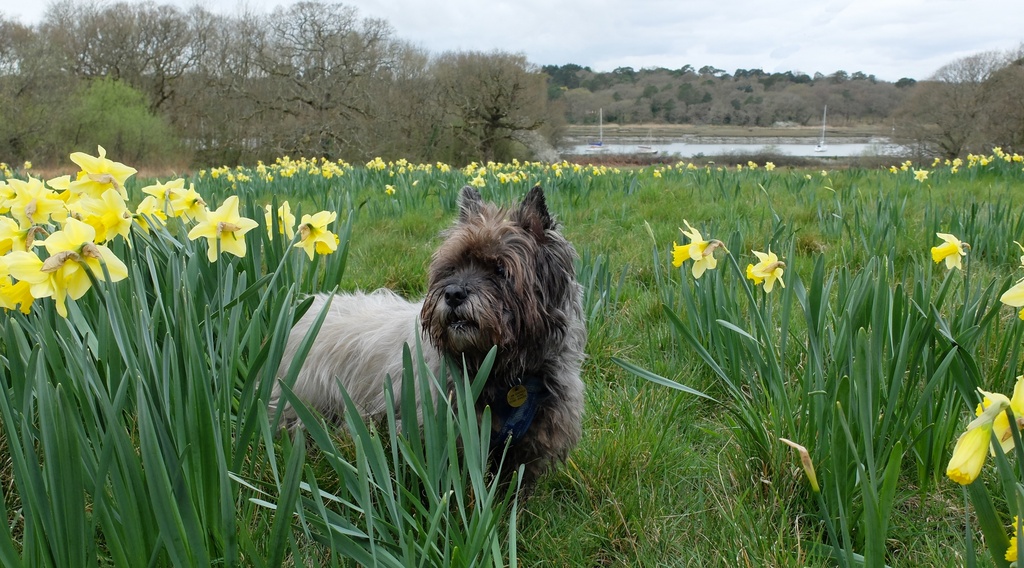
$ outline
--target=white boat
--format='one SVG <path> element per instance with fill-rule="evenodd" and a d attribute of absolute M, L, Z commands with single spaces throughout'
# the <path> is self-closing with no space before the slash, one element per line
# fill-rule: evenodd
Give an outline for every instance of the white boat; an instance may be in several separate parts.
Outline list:
<path fill-rule="evenodd" d="M 603 146 L 603 108 L 599 108 L 599 139 L 596 141 L 591 141 L 587 151 L 593 153 L 602 152 L 607 149 Z"/>
<path fill-rule="evenodd" d="M 645 144 L 641 144 L 637 146 L 636 153 L 639 154 L 654 155 L 658 153 L 659 151 L 653 147 L 652 142 L 653 140 L 651 134 L 650 129 Z"/>
<path fill-rule="evenodd" d="M 827 111 L 827 104 L 824 108 L 823 115 L 821 135 L 819 140 L 816 145 L 814 151 L 817 152 L 823 152 L 827 150 L 827 146 L 825 140 L 826 125 Z"/>

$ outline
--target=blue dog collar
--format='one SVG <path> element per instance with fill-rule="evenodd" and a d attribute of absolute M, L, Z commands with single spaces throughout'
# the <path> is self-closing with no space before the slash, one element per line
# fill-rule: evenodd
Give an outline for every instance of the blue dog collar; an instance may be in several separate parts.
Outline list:
<path fill-rule="evenodd" d="M 511 443 L 515 444 L 522 439 L 530 427 L 534 418 L 544 391 L 540 379 L 529 377 L 521 383 L 510 388 L 505 397 L 495 400 L 491 405 L 491 409 L 494 416 L 502 421 L 502 427 L 491 434 L 491 449 L 501 446 L 511 437 Z"/>

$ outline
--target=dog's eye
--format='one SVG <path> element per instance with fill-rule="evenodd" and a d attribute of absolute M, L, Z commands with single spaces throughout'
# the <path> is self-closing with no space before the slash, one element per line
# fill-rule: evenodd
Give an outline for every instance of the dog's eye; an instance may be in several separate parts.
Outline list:
<path fill-rule="evenodd" d="M 504 264 L 499 262 L 500 263 L 496 263 L 495 272 L 497 276 L 503 279 L 506 279 L 508 275 L 507 270 Z"/>

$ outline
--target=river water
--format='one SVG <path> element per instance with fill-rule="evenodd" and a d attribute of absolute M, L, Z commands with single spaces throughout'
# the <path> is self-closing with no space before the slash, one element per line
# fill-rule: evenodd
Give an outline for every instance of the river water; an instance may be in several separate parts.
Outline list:
<path fill-rule="evenodd" d="M 824 151 L 816 151 L 817 141 L 812 139 L 790 139 L 778 142 L 761 138 L 731 138 L 711 142 L 704 140 L 693 142 L 682 140 L 655 140 L 649 141 L 605 140 L 601 150 L 595 150 L 591 145 L 577 141 L 564 148 L 564 153 L 570 155 L 599 155 L 603 154 L 636 155 L 655 152 L 660 156 L 676 156 L 680 158 L 691 158 L 704 156 L 747 155 L 762 153 L 770 153 L 794 156 L 814 157 L 899 156 L 906 154 L 907 149 L 884 138 L 865 141 L 838 140 L 834 143 L 828 142 Z M 645 145 L 651 149 L 646 151 L 641 144 Z"/>

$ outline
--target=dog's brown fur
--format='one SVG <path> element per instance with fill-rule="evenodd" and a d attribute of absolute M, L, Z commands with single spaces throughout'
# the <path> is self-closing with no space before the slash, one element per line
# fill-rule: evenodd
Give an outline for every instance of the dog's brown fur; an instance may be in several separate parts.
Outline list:
<path fill-rule="evenodd" d="M 459 220 L 444 233 L 445 238 L 429 266 L 427 297 L 420 303 L 407 302 L 387 291 L 337 295 L 293 389 L 298 396 L 327 415 L 338 415 L 343 408 L 335 386 L 342 385 L 368 418 L 376 417 L 383 409 L 383 385 L 386 375 L 400 376 L 402 343 L 415 344 L 410 313 L 419 312 L 425 361 L 437 371 L 443 358 L 460 367 L 464 361 L 473 377 L 491 348 L 497 346 L 498 354 L 476 407 L 479 415 L 487 405 L 492 407 L 492 431 L 501 432 L 510 407 L 504 400 L 517 385 L 530 385 L 530 403 L 536 405 L 529 427 L 517 432 L 506 456 L 503 477 L 525 464 L 523 482 L 527 487 L 557 462 L 563 461 L 580 439 L 584 388 L 579 374 L 587 335 L 582 317 L 581 290 L 574 273 L 575 250 L 562 236 L 548 211 L 543 191 L 535 186 L 517 208 L 506 209 L 484 202 L 477 191 L 468 186 L 461 191 Z M 298 345 L 318 310 L 316 304 L 293 330 L 281 369 L 286 370 Z M 506 440 L 500 439 L 494 444 L 500 453 Z"/>

